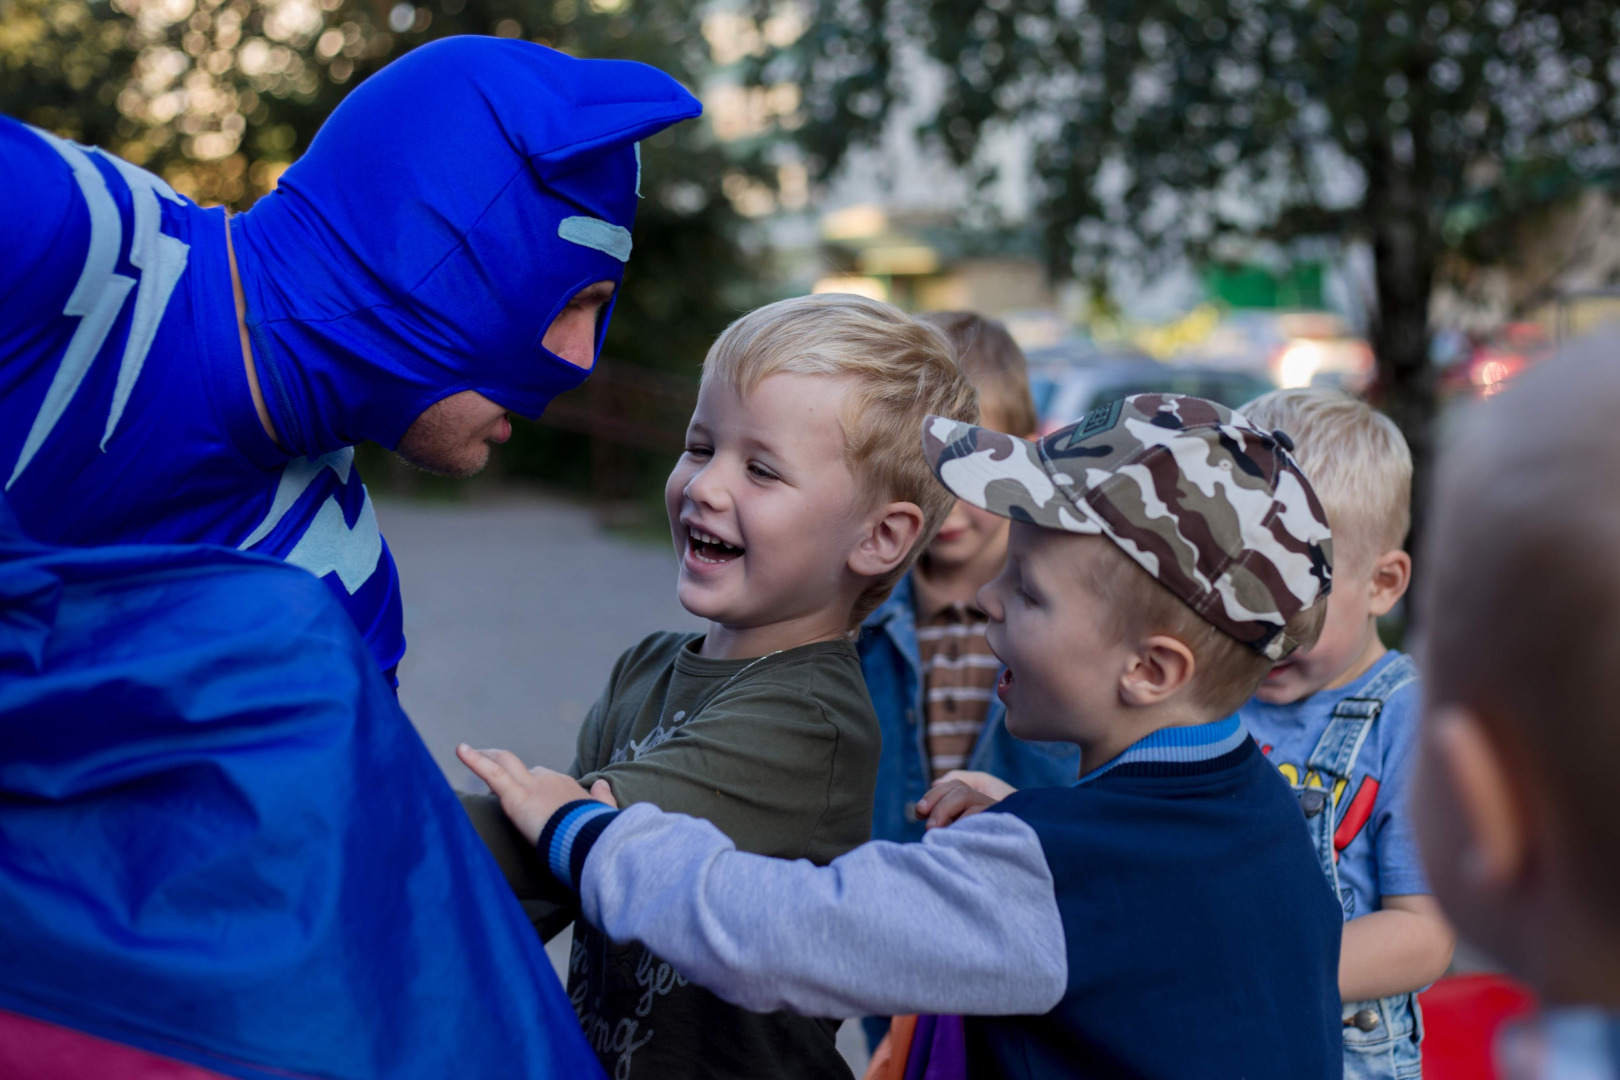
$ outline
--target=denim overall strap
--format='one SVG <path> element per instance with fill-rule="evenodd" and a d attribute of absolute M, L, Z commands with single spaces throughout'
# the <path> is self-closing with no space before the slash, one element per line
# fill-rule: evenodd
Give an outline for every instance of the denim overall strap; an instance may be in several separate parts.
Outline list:
<path fill-rule="evenodd" d="M 1337 857 L 1333 839 L 1340 815 L 1340 804 L 1363 746 L 1388 698 L 1417 679 L 1417 668 L 1409 656 L 1399 654 L 1355 696 L 1342 699 L 1334 708 L 1331 720 L 1311 752 L 1296 788 L 1322 868 L 1343 903 L 1347 902 L 1339 889 L 1336 869 Z"/>
<path fill-rule="evenodd" d="M 1397 656 L 1354 697 L 1345 698 L 1336 705 L 1329 724 L 1311 753 L 1296 789 L 1323 870 L 1344 908 L 1347 920 L 1352 914 L 1352 897 L 1339 886 L 1334 838 L 1341 810 L 1357 758 L 1388 698 L 1418 678 L 1415 663 L 1406 655 Z M 1399 1080 L 1421 1076 L 1421 1018 L 1414 993 L 1405 993 L 1378 1000 L 1347 1002 L 1343 1004 L 1343 1026 L 1346 1049 L 1344 1080 Z"/>

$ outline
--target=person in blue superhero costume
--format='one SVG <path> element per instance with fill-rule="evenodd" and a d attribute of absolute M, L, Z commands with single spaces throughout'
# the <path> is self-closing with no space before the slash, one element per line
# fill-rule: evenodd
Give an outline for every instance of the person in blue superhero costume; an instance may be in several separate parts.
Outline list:
<path fill-rule="evenodd" d="M 701 111 L 694 98 L 664 73 L 632 62 L 580 60 L 529 42 L 462 36 L 423 46 L 389 65 L 349 94 L 273 191 L 240 216 L 197 207 L 155 176 L 107 154 L 0 116 L 0 484 L 23 528 L 42 542 L 79 546 L 119 543 L 212 543 L 278 557 L 323 579 L 355 622 L 378 666 L 392 678 L 405 649 L 398 575 L 353 462 L 353 445 L 372 439 L 423 468 L 457 476 L 476 472 L 510 431 L 507 411 L 535 419 L 554 396 L 579 384 L 594 363 L 628 256 L 640 178 L 639 140 Z"/>

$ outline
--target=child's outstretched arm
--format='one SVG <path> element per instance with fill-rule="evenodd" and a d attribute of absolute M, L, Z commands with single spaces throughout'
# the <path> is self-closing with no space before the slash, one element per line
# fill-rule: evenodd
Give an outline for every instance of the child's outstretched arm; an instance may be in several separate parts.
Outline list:
<path fill-rule="evenodd" d="M 558 807 L 577 800 L 596 799 L 612 809 L 618 805 L 605 781 L 597 781 L 589 792 L 570 776 L 541 767 L 529 768 L 514 754 L 503 749 L 477 750 L 464 743 L 457 747 L 458 758 L 487 784 L 498 799 L 504 812 L 528 842 L 534 843 L 545 824 Z"/>
<path fill-rule="evenodd" d="M 823 867 L 742 853 L 711 823 L 638 804 L 622 812 L 583 798 L 586 793 L 567 776 L 525 767 L 510 753 L 491 758 L 463 746 L 460 757 L 494 789 L 521 832 L 539 843 L 542 856 L 561 882 L 579 891 L 583 917 L 616 941 L 639 940 L 691 979 L 732 1003 L 759 1012 L 788 1008 L 807 1015 L 835 1017 L 921 1012 L 1009 1015 L 1046 1013 L 1062 998 L 1067 980 L 1065 938 L 1044 853 L 1034 831 L 1012 813 L 985 813 L 931 833 L 922 844 L 868 843 Z"/>
<path fill-rule="evenodd" d="M 1437 901 L 1430 895 L 1384 896 L 1381 910 L 1346 922 L 1343 933 L 1339 977 L 1342 1000 L 1347 1002 L 1368 1000 L 1418 990 L 1444 975 L 1452 956 L 1456 938 Z"/>

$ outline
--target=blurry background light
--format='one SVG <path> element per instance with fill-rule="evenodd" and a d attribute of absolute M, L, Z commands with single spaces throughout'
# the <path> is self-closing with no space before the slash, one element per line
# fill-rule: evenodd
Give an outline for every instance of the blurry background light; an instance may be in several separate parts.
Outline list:
<path fill-rule="evenodd" d="M 889 300 L 888 289 L 884 282 L 872 277 L 849 275 L 823 277 L 814 283 L 811 291 L 816 294 L 846 293 L 864 296 L 874 300 L 885 301 Z"/>
<path fill-rule="evenodd" d="M 887 229 L 887 216 L 882 207 L 874 203 L 865 203 L 829 212 L 822 216 L 820 229 L 822 238 L 831 241 L 842 241 L 864 239 L 880 235 Z"/>
<path fill-rule="evenodd" d="M 1322 347 L 1315 342 L 1307 340 L 1296 340 L 1285 346 L 1274 361 L 1275 379 L 1281 388 L 1301 388 L 1310 386 L 1322 362 Z"/>
<path fill-rule="evenodd" d="M 871 246 L 860 252 L 857 258 L 858 267 L 865 275 L 925 275 L 932 274 L 939 270 L 941 263 L 938 253 L 931 247 L 924 245 Z"/>

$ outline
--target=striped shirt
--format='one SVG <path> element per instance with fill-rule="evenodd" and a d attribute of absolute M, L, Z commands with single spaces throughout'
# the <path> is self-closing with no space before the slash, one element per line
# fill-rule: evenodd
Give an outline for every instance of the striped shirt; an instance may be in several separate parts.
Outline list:
<path fill-rule="evenodd" d="M 989 618 L 975 606 L 934 596 L 920 573 L 913 576 L 918 619 L 917 635 L 924 701 L 925 735 L 931 778 L 937 780 L 950 770 L 965 768 L 983 727 L 1002 664 L 989 649 L 985 634 Z"/>

